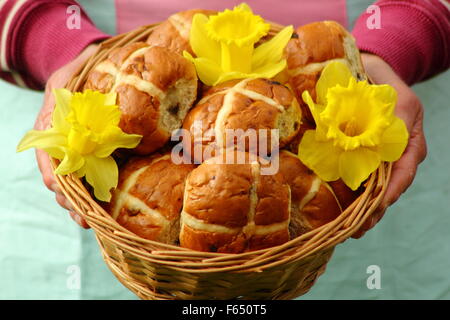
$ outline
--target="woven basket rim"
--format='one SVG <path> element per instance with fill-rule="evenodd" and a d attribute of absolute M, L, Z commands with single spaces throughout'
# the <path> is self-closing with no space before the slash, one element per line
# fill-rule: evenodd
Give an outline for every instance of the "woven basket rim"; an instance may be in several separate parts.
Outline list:
<path fill-rule="evenodd" d="M 97 237 L 105 237 L 120 248 L 146 261 L 160 264 L 181 272 L 197 273 L 226 272 L 259 272 L 305 258 L 319 251 L 325 251 L 350 238 L 364 223 L 380 204 L 388 185 L 392 169 L 392 163 L 382 162 L 378 169 L 366 180 L 364 192 L 334 220 L 322 226 L 280 245 L 260 250 L 241 253 L 226 253 L 202 252 L 145 239 L 140 237 L 118 224 L 93 198 L 80 179 L 73 174 L 64 176 L 54 175 L 63 193 L 72 204 L 75 211 L 83 217 L 95 232 Z M 77 71 L 65 87 L 73 92 L 80 89 L 89 71 L 105 58 L 110 51 L 120 46 L 145 39 L 158 24 L 144 26 L 130 32 L 115 36 L 101 43 L 96 52 Z M 275 23 L 271 23 L 273 33 L 281 30 L 282 26 Z M 59 160 L 51 159 L 53 170 L 57 167 Z"/>

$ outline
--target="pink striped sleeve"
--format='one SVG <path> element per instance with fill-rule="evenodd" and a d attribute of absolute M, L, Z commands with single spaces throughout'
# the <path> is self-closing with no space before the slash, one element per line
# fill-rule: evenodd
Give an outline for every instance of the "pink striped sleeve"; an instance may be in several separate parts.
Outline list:
<path fill-rule="evenodd" d="M 25 2 L 26 1 L 20 1 L 0 0 L 0 78 L 17 85 L 25 86 L 30 85 L 24 80 L 20 74 L 11 68 L 10 62 L 7 57 L 8 47 L 10 43 L 9 32 L 13 25 L 14 17 L 17 13 L 21 9 Z"/>
<path fill-rule="evenodd" d="M 376 12 L 374 9 L 360 16 L 355 25 L 353 33 L 361 50 L 378 55 L 391 65 L 403 80 L 410 85 L 427 79 L 443 71 L 447 70 L 450 66 L 450 12 L 447 0 L 411 0 L 407 1 L 391 0 L 380 0 L 375 3 L 379 9 L 379 26 L 374 25 Z"/>
<path fill-rule="evenodd" d="M 76 57 L 85 47 L 91 43 L 107 38 L 108 36 L 96 28 L 92 22 L 81 9 L 80 11 L 79 20 L 70 19 L 76 11 L 67 10 L 71 6 L 78 6 L 76 2 L 71 0 L 0 0 L 0 77 L 7 81 L 23 86 L 36 89 L 40 89 L 44 87 L 46 81 L 53 72 Z M 71 21 L 79 21 L 79 29 L 77 24 L 70 24 Z"/>

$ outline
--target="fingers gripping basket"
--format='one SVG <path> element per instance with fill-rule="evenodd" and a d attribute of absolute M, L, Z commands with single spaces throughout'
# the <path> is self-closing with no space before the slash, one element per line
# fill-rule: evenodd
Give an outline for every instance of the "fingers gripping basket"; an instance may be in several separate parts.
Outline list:
<path fill-rule="evenodd" d="M 82 216 L 94 231 L 104 259 L 110 269 L 120 282 L 142 299 L 291 299 L 306 293 L 324 271 L 336 245 L 346 240 L 361 227 L 379 205 L 387 186 L 392 165 L 384 163 L 370 177 L 366 183 L 364 193 L 335 220 L 288 242 L 282 245 L 262 250 L 238 254 L 228 254 L 200 252 L 148 240 L 138 237 L 120 225 L 96 202 L 80 180 L 74 175 L 56 176 L 57 181 L 66 197 L 71 201 L 76 212 Z M 102 43 L 96 54 L 87 61 L 68 83 L 66 88 L 72 91 L 81 91 L 87 74 L 114 49 L 130 43 L 144 40 L 152 32 L 153 26 L 146 26 L 125 34 L 114 37 Z M 278 32 L 281 28 L 272 23 L 272 32 Z M 58 161 L 52 159 L 52 164 L 55 169 Z"/>

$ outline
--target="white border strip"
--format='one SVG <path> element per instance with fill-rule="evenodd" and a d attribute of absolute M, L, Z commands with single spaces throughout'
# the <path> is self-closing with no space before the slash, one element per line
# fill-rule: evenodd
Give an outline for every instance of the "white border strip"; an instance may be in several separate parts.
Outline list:
<path fill-rule="evenodd" d="M 10 71 L 9 67 L 6 60 L 6 42 L 8 34 L 9 28 L 11 24 L 14 17 L 18 11 L 23 5 L 28 0 L 18 0 L 13 7 L 10 12 L 5 22 L 2 33 L 1 37 L 0 50 L 0 68 L 4 71 Z"/>
<path fill-rule="evenodd" d="M 22 78 L 20 74 L 14 71 L 12 72 L 11 73 L 11 74 L 13 78 L 17 84 L 18 85 L 21 87 L 27 88 L 27 86 Z"/>
<path fill-rule="evenodd" d="M 450 10 L 450 3 L 446 0 L 440 0 L 441 3 L 449 10 Z"/>
<path fill-rule="evenodd" d="M 0 11 L 4 5 L 5 4 L 7 0 L 0 0 Z"/>

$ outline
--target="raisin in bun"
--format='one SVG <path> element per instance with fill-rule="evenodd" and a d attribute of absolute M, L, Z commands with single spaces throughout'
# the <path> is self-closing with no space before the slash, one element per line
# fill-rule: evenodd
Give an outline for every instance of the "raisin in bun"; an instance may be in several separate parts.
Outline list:
<path fill-rule="evenodd" d="M 354 192 L 341 182 L 337 181 L 332 185 L 322 180 L 302 163 L 296 155 L 286 150 L 282 150 L 279 155 L 279 164 L 280 172 L 285 181 L 290 187 L 291 197 L 290 233 L 291 239 L 330 222 L 339 216 L 345 208 L 355 200 L 359 196 L 359 192 Z"/>
<path fill-rule="evenodd" d="M 194 65 L 182 56 L 162 47 L 151 46 L 143 42 L 138 42 L 113 50 L 106 59 L 93 68 L 87 78 L 84 88 L 101 91 L 102 93 L 117 92 L 117 101 L 122 113 L 119 126 L 127 133 L 143 135 L 141 142 L 133 151 L 142 155 L 149 154 L 163 146 L 170 138 L 172 131 L 181 127 L 184 118 L 196 99 L 198 82 Z"/>
<path fill-rule="evenodd" d="M 147 239 L 170 244 L 177 244 L 179 235 L 179 219 L 182 208 L 185 180 L 189 173 L 194 169 L 194 165 L 186 164 L 174 164 L 171 159 L 170 152 L 163 155 L 156 154 L 149 157 L 134 157 L 120 170 L 118 187 L 114 190 L 112 199 L 107 208 L 108 211 L 119 224 L 137 235 Z"/>
<path fill-rule="evenodd" d="M 289 187 L 283 180 L 280 174 L 262 175 L 263 164 L 255 159 L 241 163 L 229 164 L 224 163 L 224 158 L 220 155 L 206 161 L 192 171 L 186 181 L 183 210 L 181 216 L 180 245 L 187 248 L 200 251 L 231 253 L 237 253 L 260 249 L 282 244 L 290 239 L 288 230 L 289 220 L 290 194 Z M 246 159 L 250 159 L 248 153 L 242 153 Z"/>
<path fill-rule="evenodd" d="M 146 41 L 149 44 L 167 48 L 172 51 L 182 54 L 185 50 L 194 55 L 189 43 L 190 32 L 193 16 L 199 12 L 208 16 L 215 13 L 217 11 L 197 9 L 190 10 L 179 12 L 172 15 L 166 20 L 154 28 Z"/>
<path fill-rule="evenodd" d="M 332 61 L 340 61 L 346 64 L 350 69 L 353 75 L 360 80 L 366 79 L 359 52 L 352 35 L 346 29 L 336 22 L 332 21 L 323 21 L 308 24 L 297 28 L 295 35 L 289 42 L 285 50 L 288 68 L 289 82 L 293 90 L 296 95 L 305 117 L 309 121 L 313 123 L 313 118 L 308 107 L 303 101 L 301 96 L 304 90 L 309 91 L 313 99 L 316 100 L 315 86 L 325 65 Z"/>
<path fill-rule="evenodd" d="M 223 149 L 235 146 L 239 136 L 241 137 L 241 143 L 247 141 L 240 150 L 255 153 L 262 156 L 269 155 L 278 142 L 280 148 L 286 146 L 296 135 L 300 129 L 301 121 L 301 111 L 297 101 L 289 88 L 279 83 L 266 79 L 245 79 L 243 80 L 234 80 L 223 83 L 209 89 L 202 98 L 188 114 L 183 124 L 183 128 L 189 133 L 189 139 L 183 139 L 183 149 L 199 163 L 217 154 Z M 249 149 L 249 139 L 245 140 L 245 133 L 249 133 L 252 128 L 256 134 L 256 142 L 252 143 L 253 149 Z M 279 140 L 271 141 L 271 129 L 277 129 L 279 134 Z M 233 130 L 234 136 L 228 131 Z"/>

